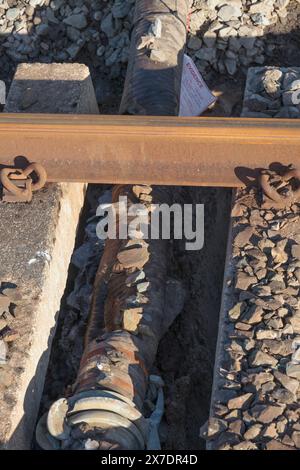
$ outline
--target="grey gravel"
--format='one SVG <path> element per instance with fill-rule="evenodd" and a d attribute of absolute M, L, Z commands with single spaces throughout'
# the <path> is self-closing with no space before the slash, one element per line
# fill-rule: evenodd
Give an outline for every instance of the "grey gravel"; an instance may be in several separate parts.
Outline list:
<path fill-rule="evenodd" d="M 232 402 L 240 414 L 234 416 L 230 413 L 222 413 L 222 418 L 227 424 L 227 429 L 209 441 L 208 447 L 214 449 L 248 449 L 251 442 L 259 449 L 278 449 L 299 448 L 298 425 L 300 418 L 300 301 L 299 268 L 300 204 L 297 203 L 278 210 L 259 188 L 249 188 L 238 190 L 232 212 L 232 255 L 226 277 L 225 302 L 231 302 L 226 308 L 224 321 L 219 332 L 219 342 L 216 365 L 211 417 L 219 416 L 220 404 L 232 410 Z M 249 70 L 244 101 L 243 115 L 259 116 L 263 113 L 275 117 L 285 107 L 282 98 L 288 86 L 297 88 L 300 68 L 257 67 Z M 235 426 L 238 443 L 229 439 L 228 432 L 233 419 L 242 420 Z M 274 172 L 269 171 L 270 185 L 277 185 L 281 178 Z M 248 393 L 251 398 L 244 409 L 239 397 L 247 397 Z M 290 183 L 285 183 L 279 191 L 291 191 Z M 239 390 L 235 397 L 228 396 L 228 390 Z M 243 434 L 237 431 L 244 428 Z"/>
<path fill-rule="evenodd" d="M 242 117 L 251 117 L 253 111 L 258 112 L 264 112 L 268 117 L 283 118 L 300 118 L 300 110 L 297 105 L 297 90 L 300 95 L 300 67 L 287 68 L 283 67 L 251 67 L 248 71 L 245 93 L 244 107 Z M 292 248 L 294 258 L 299 259 L 300 253 L 299 244 Z M 290 79 L 292 74 L 293 80 Z"/>

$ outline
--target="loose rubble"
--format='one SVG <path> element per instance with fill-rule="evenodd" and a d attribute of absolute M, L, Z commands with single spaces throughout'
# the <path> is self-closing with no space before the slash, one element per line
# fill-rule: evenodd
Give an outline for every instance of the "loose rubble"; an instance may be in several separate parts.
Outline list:
<path fill-rule="evenodd" d="M 8 389 L 13 379 L 14 372 L 12 367 L 10 367 L 10 350 L 15 340 L 19 338 L 18 332 L 15 328 L 15 318 L 17 314 L 17 305 L 22 298 L 16 286 L 8 282 L 1 281 L 0 284 L 0 394 L 4 396 Z"/>
<path fill-rule="evenodd" d="M 71 0 L 67 1 L 57 0 L 3 0 L 0 5 L 0 80 L 5 80 L 8 84 L 13 76 L 16 65 L 23 62 L 57 63 L 66 62 L 82 62 L 89 66 L 95 85 L 97 99 L 103 110 L 109 102 L 111 107 L 117 108 L 122 90 L 122 83 L 125 76 L 128 59 L 134 0 L 116 0 L 112 1 L 100 0 Z"/>
<path fill-rule="evenodd" d="M 268 118 L 272 117 L 279 118 L 300 118 L 300 112 L 299 108 L 300 98 L 300 67 L 281 67 L 255 67 L 249 69 L 244 98 L 244 105 L 242 117 L 263 117 Z M 297 247 L 292 250 L 298 250 Z"/>
<path fill-rule="evenodd" d="M 0 50 L 1 64 L 4 68 L 3 72 L 10 70 L 10 58 L 12 62 L 25 62 L 35 60 L 50 62 L 57 62 L 73 60 L 79 56 L 80 52 L 84 52 L 86 59 L 90 60 L 93 67 L 108 66 L 116 65 L 111 75 L 117 76 L 120 72 L 121 64 L 127 62 L 128 55 L 129 37 L 134 0 L 116 0 L 112 2 L 106 2 L 99 0 L 88 1 L 84 0 L 71 0 L 67 2 L 60 0 L 24 0 L 20 1 L 12 0 L 3 0 L 0 7 L 0 33 L 1 37 Z"/>
<path fill-rule="evenodd" d="M 232 212 L 232 252 L 225 279 L 224 294 L 225 304 L 219 338 L 211 412 L 211 417 L 202 433 L 208 441 L 208 448 L 241 450 L 250 449 L 275 449 L 294 450 L 300 448 L 298 439 L 300 410 L 300 330 L 299 326 L 300 298 L 300 285 L 298 272 L 300 265 L 300 203 L 294 202 L 281 209 L 276 208 L 259 186 L 253 186 L 237 191 Z M 249 112 L 249 102 L 261 103 L 259 98 L 277 103 L 277 108 L 273 107 L 273 116 L 283 109 L 281 99 L 291 83 L 298 78 L 298 68 L 291 68 L 262 67 L 249 70 L 244 103 L 243 116 L 261 116 L 260 109 L 254 108 Z M 293 181 L 284 182 L 276 172 L 268 171 L 270 185 L 288 193 L 294 191 Z M 215 419 L 222 419 L 222 430 L 215 435 Z"/>
<path fill-rule="evenodd" d="M 0 281 L 0 389 L 1 405 L 3 409 L 10 409 L 14 404 L 14 397 L 12 393 L 18 375 L 23 373 L 23 366 L 15 361 L 15 353 L 19 346 L 19 340 L 21 337 L 19 333 L 20 323 L 22 323 L 22 314 L 19 319 L 19 305 L 22 300 L 22 296 L 19 289 L 16 285 L 6 281 Z M 1 447 L 1 439 L 0 444 Z"/>
<path fill-rule="evenodd" d="M 245 74 L 250 64 L 264 64 L 273 53 L 275 48 L 270 39 L 264 38 L 267 28 L 279 22 L 284 22 L 288 14 L 289 0 L 266 0 L 257 2 L 245 0 L 226 1 L 216 0 L 195 0 L 193 4 L 190 27 L 190 39 L 188 43 L 190 54 L 194 59 L 200 72 L 206 74 L 212 69 L 221 74 L 235 75 L 240 68 Z"/>
<path fill-rule="evenodd" d="M 233 304 L 227 311 L 224 321 L 225 328 L 219 346 L 223 354 L 216 372 L 215 392 L 212 407 L 212 417 L 208 424 L 207 436 L 210 448 L 225 449 L 262 449 L 299 448 L 299 441 L 296 434 L 299 430 L 300 406 L 300 340 L 298 323 L 299 309 L 299 281 L 295 273 L 299 267 L 300 259 L 296 250 L 292 250 L 293 246 L 298 247 L 300 228 L 300 205 L 296 204 L 285 210 L 262 210 L 257 202 L 262 196 L 257 188 L 238 191 L 233 212 L 232 227 L 233 247 L 230 277 L 226 281 L 226 302 Z M 247 226 L 252 228 L 252 236 L 244 244 L 241 235 Z M 222 431 L 215 436 L 215 419 L 222 419 Z M 240 281 L 247 275 L 253 281 L 248 284 Z M 258 219 L 250 221 L 255 211 Z M 270 230 L 276 223 L 278 230 Z M 257 276 L 264 269 L 264 277 Z"/>
<path fill-rule="evenodd" d="M 67 0 L 3 0 L 0 6 L 0 78 L 9 81 L 12 77 L 16 64 L 23 62 L 83 62 L 89 66 L 94 80 L 98 102 L 104 110 L 108 103 L 116 105 L 121 93 L 128 60 L 133 13 L 135 0 Z M 211 77 L 211 72 L 231 77 L 241 72 L 246 76 L 248 65 L 266 65 L 276 54 L 278 38 L 266 35 L 273 26 L 279 23 L 284 25 L 288 22 L 289 14 L 294 9 L 293 0 L 266 0 L 254 2 L 247 0 L 193 0 L 191 4 L 191 12 L 188 30 L 187 52 L 194 60 L 199 70 L 207 80 Z"/>

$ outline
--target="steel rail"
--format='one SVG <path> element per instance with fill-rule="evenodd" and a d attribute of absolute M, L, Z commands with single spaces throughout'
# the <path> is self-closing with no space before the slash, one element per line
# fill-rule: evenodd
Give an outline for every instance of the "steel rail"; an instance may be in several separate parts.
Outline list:
<path fill-rule="evenodd" d="M 14 165 L 15 157 L 23 156 L 30 162 L 36 162 L 43 165 L 47 173 L 49 182 L 80 182 L 125 184 L 134 183 L 142 183 L 164 185 L 183 185 L 237 187 L 243 185 L 241 179 L 249 169 L 266 168 L 272 163 L 279 162 L 284 165 L 300 166 L 300 120 L 277 119 L 227 118 L 189 118 L 146 116 L 89 116 L 18 114 L 1 114 L 0 119 L 0 166 Z"/>

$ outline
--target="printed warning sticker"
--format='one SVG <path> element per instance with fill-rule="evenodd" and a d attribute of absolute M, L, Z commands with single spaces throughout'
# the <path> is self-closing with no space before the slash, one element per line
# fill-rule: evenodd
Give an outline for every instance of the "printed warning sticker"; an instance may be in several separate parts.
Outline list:
<path fill-rule="evenodd" d="M 179 116 L 198 116 L 202 113 L 212 104 L 216 101 L 216 97 L 211 92 L 202 77 L 195 65 L 192 59 L 185 54 L 183 61 L 183 67 L 181 87 L 180 105 Z"/>

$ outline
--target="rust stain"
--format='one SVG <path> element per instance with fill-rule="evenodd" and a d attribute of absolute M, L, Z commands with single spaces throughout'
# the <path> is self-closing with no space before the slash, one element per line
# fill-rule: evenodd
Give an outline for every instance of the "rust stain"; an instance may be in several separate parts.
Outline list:
<path fill-rule="evenodd" d="M 181 185 L 234 187 L 244 186 L 240 176 L 243 170 L 267 168 L 276 161 L 284 165 L 293 164 L 296 168 L 300 163 L 300 123 L 296 120 L 279 119 L 223 118 L 191 118 L 144 116 L 89 116 L 5 114 L 0 117 L 0 165 L 13 165 L 16 157 L 22 155 L 29 160 L 42 164 L 46 171 L 48 182 L 90 182 L 95 183 Z"/>

